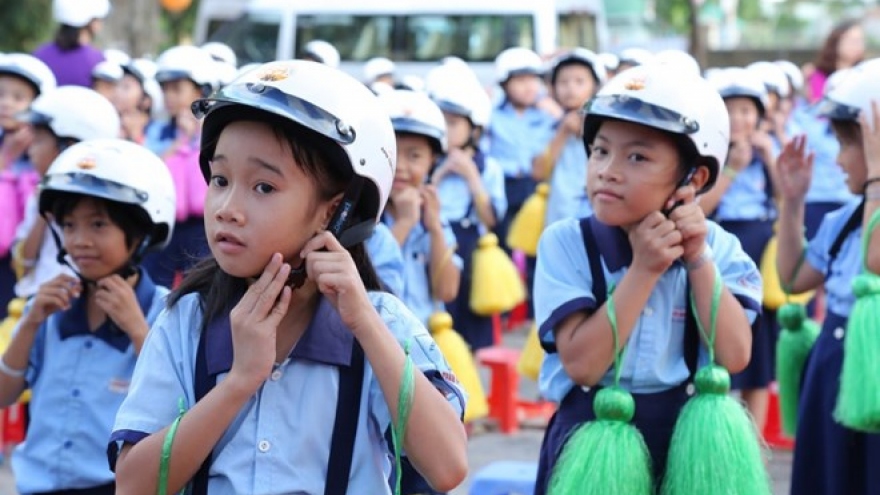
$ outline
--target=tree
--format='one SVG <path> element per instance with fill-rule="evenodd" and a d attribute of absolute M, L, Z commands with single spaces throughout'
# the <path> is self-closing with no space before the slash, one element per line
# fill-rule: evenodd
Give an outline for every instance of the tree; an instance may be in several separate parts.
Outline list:
<path fill-rule="evenodd" d="M 51 0 L 0 0 L 0 50 L 4 52 L 30 52 L 39 44 L 48 40 L 52 37 L 54 25 L 51 21 Z"/>
<path fill-rule="evenodd" d="M 156 55 L 165 36 L 160 27 L 160 8 L 157 0 L 113 0 L 113 7 L 110 15 L 106 21 L 104 31 L 101 36 L 102 46 L 117 48 L 133 56 Z"/>

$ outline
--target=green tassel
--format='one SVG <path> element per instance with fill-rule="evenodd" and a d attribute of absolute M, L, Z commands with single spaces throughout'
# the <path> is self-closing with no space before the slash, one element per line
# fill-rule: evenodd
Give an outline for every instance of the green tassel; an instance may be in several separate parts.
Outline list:
<path fill-rule="evenodd" d="M 711 365 L 701 369 L 695 376 L 697 395 L 689 400 L 682 410 L 677 422 L 671 441 L 666 470 L 661 495 L 771 495 L 771 487 L 764 463 L 758 433 L 753 422 L 742 405 L 728 394 L 730 387 L 729 373 L 721 366 Z"/>
<path fill-rule="evenodd" d="M 605 495 L 610 494 L 649 495 L 653 493 L 653 481 L 650 456 L 641 433 L 630 422 L 634 416 L 635 403 L 630 393 L 618 387 L 610 387 L 597 391 L 593 406 L 597 419 L 583 424 L 576 429 L 566 443 L 554 469 L 548 490 L 549 495 Z"/>
<path fill-rule="evenodd" d="M 810 351 L 820 332 L 820 327 L 816 322 L 808 318 L 804 306 L 799 304 L 788 303 L 780 307 L 777 313 L 777 319 L 781 327 L 776 349 L 776 377 L 779 390 L 779 397 L 783 431 L 789 436 L 794 436 L 796 431 L 799 396 L 803 369 Z"/>
<path fill-rule="evenodd" d="M 869 273 L 862 273 L 853 280 L 853 290 L 856 300 L 848 320 L 846 336 L 844 343 L 844 355 L 839 396 L 835 412 L 835 418 L 846 427 L 860 431 L 873 433 L 880 432 L 880 396 L 877 377 L 880 376 L 880 326 L 880 276 Z"/>

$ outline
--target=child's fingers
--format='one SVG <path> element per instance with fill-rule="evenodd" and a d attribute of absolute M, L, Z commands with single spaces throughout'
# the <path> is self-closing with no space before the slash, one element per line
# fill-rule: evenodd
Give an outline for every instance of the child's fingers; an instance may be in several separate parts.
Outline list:
<path fill-rule="evenodd" d="M 291 269 L 290 264 L 284 263 L 277 271 L 269 283 L 262 292 L 258 294 L 257 301 L 254 307 L 253 314 L 261 320 L 264 319 L 271 314 L 277 302 L 279 297 L 286 285 L 287 279 Z"/>
<path fill-rule="evenodd" d="M 276 327 L 281 321 L 286 314 L 288 310 L 292 294 L 292 289 L 286 285 L 282 288 L 280 296 L 277 301 L 273 306 L 271 312 L 266 319 Z"/>
<path fill-rule="evenodd" d="M 274 253 L 269 262 L 256 282 L 251 285 L 238 304 L 246 313 L 250 313 L 254 311 L 258 298 L 267 288 L 278 272 L 283 263 L 283 259 L 281 253 Z"/>

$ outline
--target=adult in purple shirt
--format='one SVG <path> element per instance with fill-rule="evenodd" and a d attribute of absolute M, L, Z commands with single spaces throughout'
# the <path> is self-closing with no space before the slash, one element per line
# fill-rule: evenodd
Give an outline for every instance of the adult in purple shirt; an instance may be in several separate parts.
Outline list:
<path fill-rule="evenodd" d="M 110 0 L 53 0 L 53 16 L 59 26 L 54 40 L 39 47 L 33 54 L 51 68 L 59 86 L 68 85 L 91 86 L 91 74 L 94 67 L 104 59 L 103 53 L 91 45 L 95 36 L 102 26 L 103 20 L 108 14 L 110 9 Z"/>

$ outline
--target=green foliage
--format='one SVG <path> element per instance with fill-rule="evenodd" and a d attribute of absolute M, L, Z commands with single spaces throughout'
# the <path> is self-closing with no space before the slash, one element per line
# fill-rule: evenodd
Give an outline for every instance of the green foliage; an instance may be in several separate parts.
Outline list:
<path fill-rule="evenodd" d="M 163 9 L 161 10 L 160 23 L 162 31 L 165 35 L 163 38 L 164 42 L 161 50 L 183 43 L 190 42 L 193 33 L 199 4 L 199 0 L 193 0 L 190 6 L 184 11 L 180 13 L 171 13 Z"/>
<path fill-rule="evenodd" d="M 0 52 L 30 52 L 40 44 L 51 39 L 55 26 L 51 19 L 51 0 L 0 0 Z"/>

